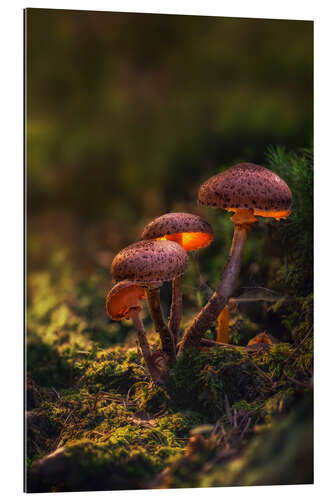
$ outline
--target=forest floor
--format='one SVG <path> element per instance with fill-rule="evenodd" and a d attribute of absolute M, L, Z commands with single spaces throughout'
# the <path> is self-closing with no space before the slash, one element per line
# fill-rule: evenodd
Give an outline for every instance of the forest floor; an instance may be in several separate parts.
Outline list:
<path fill-rule="evenodd" d="M 26 422 L 27 490 L 31 492 L 102 490 L 312 483 L 313 479 L 312 365 L 313 333 L 308 315 L 312 308 L 312 296 L 293 304 L 287 317 L 296 330 L 293 341 L 259 345 L 247 350 L 245 346 L 208 348 L 186 353 L 176 364 L 165 388 L 157 387 L 150 382 L 130 321 L 124 322 L 127 334 L 124 342 L 120 341 L 119 324 L 98 320 L 99 313 L 92 317 L 93 301 L 98 300 L 102 310 L 104 298 L 99 290 L 98 280 L 81 281 L 74 289 L 68 276 L 63 276 L 55 287 L 50 274 L 37 272 L 30 281 L 32 295 L 36 297 L 29 308 L 29 326 L 27 340 L 27 418 Z M 155 333 L 149 332 L 149 341 L 154 349 L 160 341 Z M 280 303 L 274 306 L 278 312 L 286 306 Z M 208 334 L 212 339 L 216 333 L 214 328 Z"/>

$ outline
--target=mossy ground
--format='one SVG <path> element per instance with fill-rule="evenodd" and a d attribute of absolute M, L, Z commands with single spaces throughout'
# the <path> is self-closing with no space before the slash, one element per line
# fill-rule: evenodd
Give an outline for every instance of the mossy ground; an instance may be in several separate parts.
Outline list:
<path fill-rule="evenodd" d="M 40 246 L 41 232 L 29 236 L 29 265 L 27 323 L 26 439 L 27 491 L 62 491 L 238 485 L 312 483 L 312 372 L 313 368 L 312 283 L 312 252 L 311 185 L 312 165 L 307 152 L 298 156 L 278 149 L 270 152 L 269 166 L 279 173 L 283 173 L 293 192 L 296 206 L 290 220 L 270 227 L 270 236 L 260 223 L 249 239 L 240 281 L 247 284 L 253 277 L 279 293 L 279 301 L 265 303 L 255 301 L 232 312 L 230 339 L 238 348 L 217 348 L 187 353 L 176 363 L 165 388 L 155 387 L 151 383 L 136 342 L 136 335 L 129 320 L 119 323 L 109 321 L 105 313 L 105 297 L 110 284 L 109 267 L 87 261 L 87 255 L 96 255 L 93 249 L 55 247 L 53 239 Z M 197 282 L 198 261 L 193 258 L 184 283 L 184 327 L 205 300 L 205 288 Z M 213 227 L 222 226 L 223 231 L 217 231 L 214 248 L 206 253 L 205 279 L 214 286 L 221 273 L 221 250 L 228 247 L 222 238 L 229 239 L 230 221 L 220 217 Z M 244 350 L 249 339 L 265 329 L 279 340 L 270 350 Z M 154 333 L 145 307 L 143 317 L 153 349 L 160 344 Z M 276 252 L 278 240 L 289 249 L 288 260 Z M 162 304 L 167 309 L 169 285 L 162 288 Z M 207 337 L 215 338 L 216 330 L 214 325 L 207 333 Z M 257 255 L 266 257 L 256 263 Z"/>
<path fill-rule="evenodd" d="M 29 305 L 29 325 L 27 351 L 27 440 L 28 491 L 61 491 L 228 485 L 239 484 L 267 484 L 296 482 L 293 474 L 273 474 L 266 461 L 270 458 L 262 455 L 261 439 L 265 444 L 269 456 L 275 441 L 285 455 L 284 461 L 290 470 L 292 460 L 298 462 L 298 441 L 307 436 L 307 448 L 312 446 L 307 430 L 297 423 L 295 411 L 312 388 L 312 350 L 311 337 L 292 343 L 278 343 L 269 350 L 248 352 L 243 348 L 214 348 L 186 353 L 175 365 L 166 387 L 156 387 L 151 383 L 130 325 L 126 323 L 127 338 L 122 345 L 118 342 L 120 324 L 100 325 L 93 315 L 86 319 L 90 301 L 95 301 L 95 311 L 102 310 L 103 296 L 89 283 L 72 286 L 71 297 L 64 302 L 61 289 L 67 282 L 66 276 L 56 280 L 56 297 L 47 289 L 48 301 L 39 300 L 39 289 L 35 288 L 36 299 Z M 305 473 L 297 472 L 300 482 L 311 482 L 311 450 L 307 449 Z M 74 301 L 76 291 L 90 286 L 92 291 L 83 304 L 79 294 Z M 35 281 L 44 291 L 50 278 L 37 276 Z M 151 332 L 150 343 L 158 346 L 158 337 Z M 286 431 L 289 437 L 286 444 L 282 439 Z M 107 339 L 102 335 L 112 338 L 107 348 Z M 311 425 L 308 415 L 306 425 Z M 92 340 L 97 336 L 100 342 Z"/>

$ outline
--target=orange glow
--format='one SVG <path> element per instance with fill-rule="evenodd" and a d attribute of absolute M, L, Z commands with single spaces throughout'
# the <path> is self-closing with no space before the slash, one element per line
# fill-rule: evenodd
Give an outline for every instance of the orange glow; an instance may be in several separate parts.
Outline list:
<path fill-rule="evenodd" d="M 220 313 L 218 317 L 217 339 L 216 337 L 217 342 L 220 342 L 228 344 L 229 342 L 229 325 L 230 315 L 228 306 L 225 306 L 223 310 Z"/>
<path fill-rule="evenodd" d="M 208 233 L 196 232 L 185 232 L 181 233 L 167 235 L 155 239 L 160 240 L 167 240 L 174 241 L 178 243 L 187 251 L 193 251 L 207 246 L 211 243 L 213 239 L 213 235 Z"/>
<path fill-rule="evenodd" d="M 254 215 L 257 215 L 263 217 L 268 217 L 273 218 L 278 220 L 287 218 L 291 213 L 291 211 L 290 210 L 284 211 L 270 211 L 258 210 L 254 210 Z"/>
<path fill-rule="evenodd" d="M 281 211 L 272 211 L 266 210 L 254 209 L 253 211 L 253 215 L 261 216 L 262 217 L 273 218 L 277 220 L 284 219 L 288 217 L 291 213 L 291 210 Z M 227 211 L 235 212 L 236 213 L 241 210 L 246 210 L 244 209 L 230 208 L 226 208 Z"/>
<path fill-rule="evenodd" d="M 144 288 L 138 285 L 134 285 L 129 287 L 128 287 L 121 290 L 115 295 L 112 297 L 107 297 L 106 307 L 108 315 L 113 319 L 119 321 L 123 318 L 129 319 L 129 312 L 130 308 L 137 307 L 141 307 L 139 303 L 139 299 L 143 299 L 145 297 L 145 293 Z"/>
<path fill-rule="evenodd" d="M 249 341 L 247 345 L 249 346 L 254 345 L 260 343 L 268 344 L 269 345 L 273 345 L 272 337 L 268 334 L 265 332 L 261 332 L 251 339 Z"/>

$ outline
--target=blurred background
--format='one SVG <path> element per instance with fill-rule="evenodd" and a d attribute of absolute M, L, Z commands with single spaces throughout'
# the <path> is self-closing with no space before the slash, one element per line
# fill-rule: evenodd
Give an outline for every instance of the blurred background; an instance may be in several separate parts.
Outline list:
<path fill-rule="evenodd" d="M 307 176 L 303 191 L 308 197 L 301 215 L 302 198 L 295 192 L 301 180 L 293 168 L 293 155 L 311 148 L 313 127 L 313 22 L 274 20 L 29 9 L 26 13 L 26 63 L 27 227 L 28 331 L 31 339 L 53 346 L 61 330 L 71 345 L 80 345 L 80 336 L 103 345 L 122 340 L 129 326 L 108 321 L 104 311 L 104 300 L 111 283 L 110 264 L 118 250 L 138 239 L 146 222 L 168 211 L 186 211 L 200 214 L 212 224 L 215 232 L 215 243 L 191 257 L 191 266 L 185 278 L 185 304 L 188 318 L 198 310 L 218 281 L 230 246 L 233 228 L 226 213 L 197 207 L 197 192 L 200 184 L 212 175 L 240 161 L 255 162 L 276 170 L 289 183 L 294 195 L 296 216 L 312 224 L 312 182 Z M 284 223 L 261 220 L 250 236 L 237 294 L 264 293 L 264 287 L 283 297 L 288 285 L 286 269 L 290 247 L 279 232 Z M 246 315 L 245 338 L 240 338 L 235 323 L 232 340 L 237 343 L 264 328 L 286 340 L 288 332 L 275 317 L 258 303 Z M 307 267 L 301 284 L 304 297 L 312 288 L 312 259 L 306 253 Z M 168 307 L 170 284 L 163 288 L 164 307 Z"/>

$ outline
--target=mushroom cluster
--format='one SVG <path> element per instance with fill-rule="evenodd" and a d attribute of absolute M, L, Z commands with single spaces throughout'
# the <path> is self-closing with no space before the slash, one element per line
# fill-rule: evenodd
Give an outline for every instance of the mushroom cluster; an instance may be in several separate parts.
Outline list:
<path fill-rule="evenodd" d="M 218 319 L 218 341 L 228 342 L 228 328 L 229 316 L 228 303 L 239 275 L 242 258 L 247 237 L 257 220 L 256 216 L 273 218 L 277 220 L 288 217 L 291 212 L 292 196 L 289 187 L 278 175 L 264 167 L 249 163 L 240 163 L 208 179 L 199 189 L 198 200 L 202 205 L 221 208 L 234 213 L 231 219 L 234 226 L 234 233 L 228 260 L 216 291 L 186 329 L 180 342 L 178 338 L 182 315 L 182 280 L 189 263 L 188 252 L 195 251 L 210 245 L 214 239 L 212 227 L 203 219 L 197 215 L 186 213 L 168 213 L 156 218 L 143 229 L 141 240 L 121 250 L 115 257 L 110 268 L 115 284 L 107 295 L 106 308 L 108 314 L 113 320 L 131 319 L 136 329 L 143 356 L 152 379 L 156 383 L 164 383 L 172 366 L 185 350 L 198 347 L 207 329 Z M 161 340 L 161 348 L 155 351 L 151 350 L 147 339 L 147 335 L 140 317 L 141 306 L 140 301 L 147 298 L 150 313 L 155 329 Z M 172 281 L 172 299 L 168 324 L 163 315 L 160 300 L 160 289 L 165 281 Z"/>
<path fill-rule="evenodd" d="M 209 245 L 213 239 L 213 230 L 209 223 L 197 215 L 185 213 L 168 213 L 155 219 L 144 228 L 142 235 L 142 239 L 150 239 L 176 241 L 186 252 L 194 251 Z M 172 279 L 172 301 L 169 322 L 169 327 L 174 339 L 175 345 L 177 345 L 179 328 L 182 314 L 182 276 Z"/>

